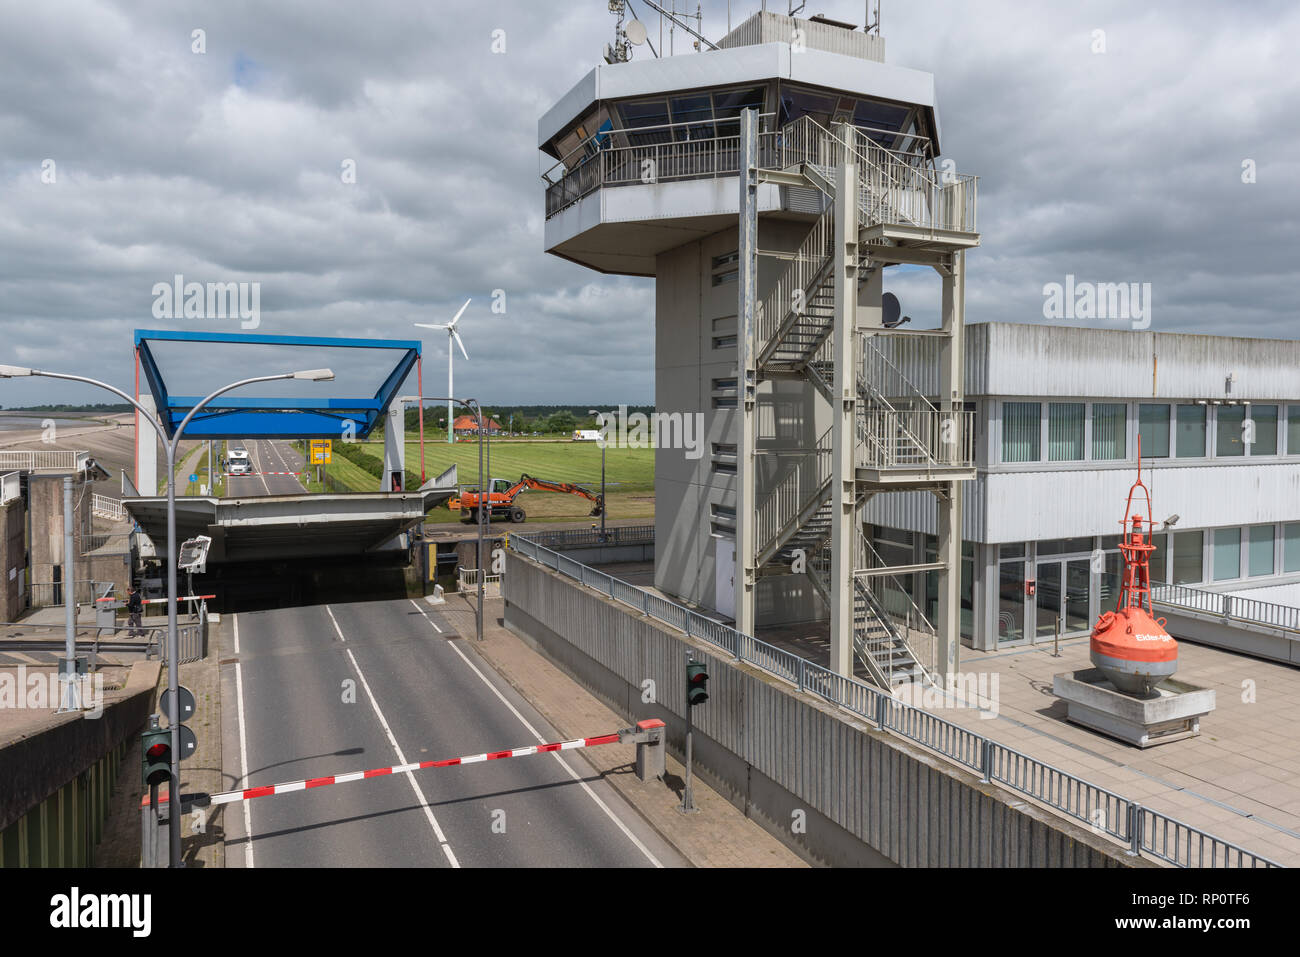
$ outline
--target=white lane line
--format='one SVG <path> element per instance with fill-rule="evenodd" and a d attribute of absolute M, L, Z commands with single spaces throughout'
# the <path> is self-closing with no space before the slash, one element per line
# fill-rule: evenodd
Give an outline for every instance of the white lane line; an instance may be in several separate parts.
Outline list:
<path fill-rule="evenodd" d="M 325 608 L 333 624 L 340 641 L 346 643 L 343 633 L 338 623 L 329 606 L 327 604 Z"/>
<path fill-rule="evenodd" d="M 563 760 L 558 752 L 549 752 L 552 756 L 592 799 L 597 805 L 649 861 L 655 868 L 663 868 L 663 864 L 651 852 L 567 762 Z M 465 663 L 534 737 L 539 743 L 546 744 L 546 740 L 502 694 L 452 641 L 449 645 Z M 433 620 L 415 600 L 410 600 L 431 625 L 437 627 Z"/>
<path fill-rule="evenodd" d="M 241 786 L 248 787 L 249 764 L 247 756 L 246 729 L 243 696 L 241 664 L 237 661 L 235 665 L 241 769 Z M 254 868 L 253 834 L 251 822 L 251 802 L 244 800 L 243 816 L 246 835 L 245 850 L 245 867 Z M 233 625 L 235 656 L 239 656 L 239 641 L 238 618 L 236 614 L 232 618 Z"/>
<path fill-rule="evenodd" d="M 459 868 L 459 863 L 435 817 L 424 794 L 412 772 L 408 771 L 405 775 L 413 790 L 420 804 L 440 846 L 452 867 Z M 403 765 L 408 763 L 384 716 L 363 672 L 350 649 L 344 649 L 353 665 L 375 713 L 398 759 L 398 763 Z M 327 610 L 341 641 L 346 641 L 340 628 L 327 604 Z"/>

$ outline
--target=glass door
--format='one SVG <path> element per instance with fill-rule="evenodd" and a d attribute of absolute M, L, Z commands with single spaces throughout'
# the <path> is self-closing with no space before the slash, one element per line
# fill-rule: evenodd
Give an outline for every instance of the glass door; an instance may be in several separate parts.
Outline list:
<path fill-rule="evenodd" d="M 1076 559 L 1043 561 L 1036 564 L 1035 641 L 1053 640 L 1059 616 L 1062 635 L 1089 631 L 1090 559 Z"/>
<path fill-rule="evenodd" d="M 1001 561 L 999 568 L 998 645 L 1021 643 L 1026 639 L 1025 626 L 1027 604 L 1028 600 L 1025 595 L 1025 573 L 1026 563 L 1022 561 Z"/>
<path fill-rule="evenodd" d="M 1062 611 L 1062 562 L 1058 561 L 1038 562 L 1036 569 L 1036 622 L 1035 635 L 1037 640 L 1051 639 L 1055 635 L 1056 622 Z"/>

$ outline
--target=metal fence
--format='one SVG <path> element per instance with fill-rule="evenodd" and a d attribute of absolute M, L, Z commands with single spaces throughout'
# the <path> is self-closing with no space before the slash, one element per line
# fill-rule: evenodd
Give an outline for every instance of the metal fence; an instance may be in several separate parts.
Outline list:
<path fill-rule="evenodd" d="M 64 605 L 66 584 L 61 582 L 32 582 L 29 587 L 30 608 L 58 607 Z M 113 583 L 90 580 L 78 580 L 73 583 L 73 599 L 75 604 L 80 605 L 90 604 L 105 594 L 105 590 L 113 588 Z"/>
<path fill-rule="evenodd" d="M 1219 593 L 1184 585 L 1151 585 L 1151 598 L 1153 605 L 1159 604 L 1217 615 L 1227 619 L 1279 628 L 1300 633 L 1300 609 L 1292 606 L 1243 597 L 1227 593 Z"/>
<path fill-rule="evenodd" d="M 601 546 L 613 546 L 643 544 L 653 544 L 655 540 L 655 525 L 635 525 L 633 526 L 610 526 L 603 533 L 599 527 L 561 530 L 526 534 L 529 540 L 545 547 L 554 549 Z"/>
<path fill-rule="evenodd" d="M 208 629 L 208 614 L 205 601 L 200 600 L 196 609 L 190 616 L 190 621 L 178 623 L 178 647 L 179 659 L 182 664 L 200 661 L 206 656 L 206 649 Z"/>
<path fill-rule="evenodd" d="M 125 519 L 125 512 L 120 500 L 97 494 L 92 495 L 92 514 L 113 521 L 121 521 Z"/>
<path fill-rule="evenodd" d="M 12 470 L 28 471 L 47 470 L 69 472 L 81 471 L 88 457 L 88 452 L 67 450 L 6 450 L 0 452 L 0 472 Z"/>
<path fill-rule="evenodd" d="M 1130 854 L 1155 858 L 1178 867 L 1282 867 L 1278 863 L 1139 804 L 928 712 L 904 703 L 870 684 L 836 673 L 663 598 L 584 565 L 522 534 L 511 534 L 508 544 L 514 551 L 691 636 L 702 639 L 731 655 L 795 685 L 799 691 L 809 693 L 867 719 L 880 729 L 925 747 L 980 775 L 984 781 L 995 782 L 1125 844 Z"/>
<path fill-rule="evenodd" d="M 19 498 L 21 494 L 21 473 L 15 471 L 0 475 L 0 505 L 4 505 Z"/>

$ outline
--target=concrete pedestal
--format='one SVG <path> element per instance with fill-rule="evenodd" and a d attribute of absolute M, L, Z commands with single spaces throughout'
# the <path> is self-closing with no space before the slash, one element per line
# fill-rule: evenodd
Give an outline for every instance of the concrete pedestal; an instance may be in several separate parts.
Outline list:
<path fill-rule="evenodd" d="M 1199 734 L 1199 720 L 1215 708 L 1215 692 L 1171 678 L 1164 681 L 1152 697 L 1143 699 L 1121 692 L 1096 668 L 1054 675 L 1053 693 L 1067 703 L 1067 719 L 1142 748 L 1179 740 Z"/>

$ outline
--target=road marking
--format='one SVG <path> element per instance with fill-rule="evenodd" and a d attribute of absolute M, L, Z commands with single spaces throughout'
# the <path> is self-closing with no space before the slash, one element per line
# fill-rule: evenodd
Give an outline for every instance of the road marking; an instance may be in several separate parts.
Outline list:
<path fill-rule="evenodd" d="M 241 784 L 248 785 L 249 766 L 247 752 L 241 664 L 236 661 L 235 668 L 241 768 Z M 245 851 L 245 867 L 254 868 L 253 834 L 251 822 L 251 807 L 245 801 L 243 815 L 246 834 Z M 233 626 L 235 654 L 239 654 L 238 616 L 233 614 L 232 618 Z"/>
<path fill-rule="evenodd" d="M 460 868 L 459 863 L 436 819 L 423 792 L 411 771 L 406 771 L 405 775 L 416 795 L 419 802 L 446 857 L 453 868 Z M 353 665 L 375 713 L 398 759 L 399 765 L 408 763 L 382 712 L 365 676 L 350 649 L 344 649 Z M 341 640 L 346 641 L 340 628 L 327 604 L 326 609 Z"/>
<path fill-rule="evenodd" d="M 325 608 L 333 624 L 340 641 L 346 643 L 346 640 L 338 623 L 329 606 L 327 604 Z"/>
<path fill-rule="evenodd" d="M 568 763 L 563 760 L 559 753 L 552 752 L 552 756 L 592 799 L 609 818 L 650 862 L 656 869 L 664 866 Z M 520 722 L 529 733 L 541 744 L 545 744 L 546 740 L 503 695 L 459 648 L 455 642 L 447 643 L 474 673 Z M 433 620 L 415 600 L 411 599 L 412 603 L 430 623 L 437 627 Z"/>

